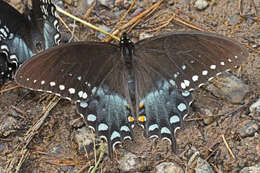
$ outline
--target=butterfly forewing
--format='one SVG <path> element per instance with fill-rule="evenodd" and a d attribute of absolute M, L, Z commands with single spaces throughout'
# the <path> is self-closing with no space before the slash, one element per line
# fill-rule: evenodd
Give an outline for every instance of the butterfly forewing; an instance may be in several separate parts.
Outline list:
<path fill-rule="evenodd" d="M 211 33 L 198 32 L 194 31 L 192 32 L 177 32 L 148 39 L 143 40 L 137 43 L 135 49 L 135 53 L 138 58 L 138 64 L 143 64 L 148 66 L 152 69 L 157 72 L 159 76 L 163 76 L 172 83 L 175 82 L 178 90 L 189 90 L 195 88 L 220 72 L 229 68 L 236 66 L 246 59 L 248 54 L 244 47 L 238 43 L 226 37 Z"/>
<path fill-rule="evenodd" d="M 103 43 L 77 42 L 79 43 L 73 43 L 58 47 L 53 48 L 35 56 L 24 64 L 18 71 L 16 75 L 16 79 L 17 83 L 24 87 L 56 93 L 66 98 L 69 98 L 74 101 L 85 100 L 92 94 L 92 89 L 95 87 L 99 87 L 104 79 L 109 73 L 113 67 L 114 63 L 119 63 L 115 57 L 120 57 L 119 47 Z"/>

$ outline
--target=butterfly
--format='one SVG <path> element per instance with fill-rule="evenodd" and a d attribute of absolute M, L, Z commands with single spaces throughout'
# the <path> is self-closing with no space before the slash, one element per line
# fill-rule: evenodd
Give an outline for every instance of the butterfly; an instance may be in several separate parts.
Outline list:
<path fill-rule="evenodd" d="M 13 75 L 17 68 L 24 62 L 39 52 L 49 48 L 55 46 L 59 43 L 60 38 L 60 34 L 58 30 L 59 23 L 57 18 L 55 16 L 55 7 L 50 0 L 32 0 L 32 7 L 31 11 L 27 6 L 23 14 L 20 13 L 6 2 L 2 0 L 0 2 L 0 87 L 9 79 L 13 79 Z"/>
<path fill-rule="evenodd" d="M 211 79 L 222 71 L 238 65 L 247 58 L 248 54 L 247 50 L 239 43 L 229 38 L 216 34 L 206 32 L 190 31 L 183 32 L 174 32 L 153 37 L 142 40 L 134 44 L 125 33 L 121 37 L 119 45 L 101 42 L 91 42 L 87 41 L 71 43 L 49 49 L 35 56 L 24 63 L 18 70 L 15 77 L 18 84 L 29 89 L 54 93 L 75 102 L 77 111 L 83 118 L 86 124 L 90 127 L 95 130 L 96 134 L 107 141 L 110 156 L 112 155 L 116 145 L 126 139 L 131 139 L 134 137 L 133 130 L 134 125 L 137 123 L 143 127 L 146 135 L 151 138 L 156 137 L 168 140 L 171 144 L 174 150 L 176 147 L 175 133 L 181 126 L 184 119 L 189 113 L 189 106 L 192 101 L 191 91 Z"/>

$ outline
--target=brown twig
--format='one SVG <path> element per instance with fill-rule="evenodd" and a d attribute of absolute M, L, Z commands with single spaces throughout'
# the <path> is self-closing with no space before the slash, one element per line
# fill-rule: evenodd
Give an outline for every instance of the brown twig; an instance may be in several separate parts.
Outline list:
<path fill-rule="evenodd" d="M 116 28 L 121 25 L 121 24 L 125 19 L 126 17 L 133 7 L 136 1 L 137 0 L 132 1 L 132 2 L 130 6 L 123 16 L 121 18 L 117 24 L 116 24 L 114 28 Z"/>
<path fill-rule="evenodd" d="M 16 89 L 21 88 L 21 87 L 17 85 L 18 86 L 11 87 L 0 91 L 0 94 L 4 93 L 8 91 L 10 91 Z"/>
<path fill-rule="evenodd" d="M 87 11 L 85 15 L 84 14 L 83 19 L 87 20 L 87 18 L 88 18 L 95 7 L 96 5 L 96 0 L 94 0 L 94 1 L 92 5 Z"/>
<path fill-rule="evenodd" d="M 14 155 L 14 159 L 13 157 L 11 161 L 9 161 L 8 169 L 8 172 L 14 172 L 13 169 L 18 173 L 23 163 L 29 154 L 27 147 L 35 135 L 36 134 L 37 134 L 39 129 L 44 122 L 44 120 L 48 117 L 49 113 L 59 101 L 61 99 L 58 97 L 56 95 L 46 107 L 42 113 L 43 115 L 35 124 L 35 125 L 28 130 L 25 134 L 25 136 L 23 142 L 18 145 L 12 155 Z M 16 165 L 17 161 L 18 158 L 18 163 L 16 167 L 13 165 Z"/>
<path fill-rule="evenodd" d="M 226 147 L 233 158 L 234 159 L 236 159 L 232 151 L 227 143 L 227 142 L 224 135 L 221 135 L 222 138 Z"/>
<path fill-rule="evenodd" d="M 252 5 L 253 5 L 254 11 L 255 11 L 254 14 L 255 12 L 255 17 L 251 18 L 255 21 L 259 21 L 258 10 L 255 4 L 254 0 L 250 0 Z M 244 18 L 247 18 L 247 15 L 243 14 L 243 1 L 245 0 L 240 0 L 239 4 L 240 12 L 240 16 Z"/>
<path fill-rule="evenodd" d="M 128 30 L 130 31 L 131 29 L 132 28 L 138 24 L 141 20 L 142 19 L 146 16 L 148 16 L 148 14 L 150 14 L 156 10 L 164 0 L 160 0 L 148 9 L 143 12 L 134 18 L 129 21 L 129 22 L 117 29 L 111 34 L 113 35 L 117 35 L 122 31 L 127 29 L 125 28 L 132 27 Z M 108 42 L 112 39 L 110 38 L 105 39 L 106 42 Z"/>

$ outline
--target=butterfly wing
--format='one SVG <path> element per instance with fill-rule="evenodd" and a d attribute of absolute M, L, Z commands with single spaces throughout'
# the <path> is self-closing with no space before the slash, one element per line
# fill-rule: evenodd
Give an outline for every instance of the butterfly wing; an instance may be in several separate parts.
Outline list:
<path fill-rule="evenodd" d="M 44 91 L 57 94 L 77 102 L 77 110 L 83 117 L 86 123 L 95 130 L 98 135 L 108 140 L 109 152 L 111 156 L 114 146 L 118 143 L 127 138 L 132 138 L 132 129 L 133 119 L 131 115 L 131 111 L 129 105 L 130 102 L 125 71 L 120 59 L 120 47 L 106 43 L 84 42 L 79 42 L 77 43 L 72 43 L 49 49 L 44 52 L 37 55 L 24 63 L 18 70 L 15 77 L 18 84 L 24 87 L 40 91 Z"/>
<path fill-rule="evenodd" d="M 136 107 L 139 114 L 139 122 L 143 125 L 148 136 L 157 136 L 168 139 L 174 144 L 174 133 L 180 125 L 182 120 L 189 113 L 189 104 L 191 101 L 191 96 L 188 91 L 198 87 L 209 80 L 214 76 L 220 72 L 240 64 L 248 55 L 246 49 L 238 43 L 226 37 L 211 33 L 194 32 L 177 32 L 150 38 L 136 43 L 134 59 L 136 78 L 136 101 L 140 105 Z"/>
<path fill-rule="evenodd" d="M 12 71 L 14 70 L 12 64 L 11 66 L 11 62 L 14 60 L 16 64 L 17 60 L 16 56 L 12 56 L 10 52 L 10 48 L 8 44 L 11 41 L 8 41 L 14 39 L 14 34 L 12 33 L 16 33 L 19 29 L 20 28 L 25 28 L 26 20 L 23 15 L 22 15 L 15 9 L 7 3 L 3 1 L 0 1 L 0 56 L 1 60 L 0 65 L 1 66 L 0 71 L 0 78 L 1 82 L 0 87 L 5 83 L 5 81 L 11 77 L 13 72 Z M 14 65 L 14 69 L 15 68 L 16 68 L 16 65 Z M 9 57 L 8 59 L 6 58 Z M 12 60 L 13 57 L 14 59 Z"/>
<path fill-rule="evenodd" d="M 55 12 L 55 7 L 49 1 L 45 1 L 33 0 L 33 10 L 26 10 L 25 14 L 21 14 L 15 9 L 7 3 L 3 1 L 0 2 L 0 52 L 3 59 L 6 59 L 7 63 L 3 61 L 3 66 L 7 65 L 8 71 L 0 71 L 0 73 L 6 73 L 0 77 L 4 81 L 8 78 L 12 79 L 14 73 L 18 66 L 28 59 L 33 55 L 39 51 L 55 46 L 58 42 L 60 35 L 57 29 L 58 21 L 56 17 L 54 16 Z"/>
<path fill-rule="evenodd" d="M 44 43 L 45 49 L 47 49 L 51 47 L 53 47 L 59 44 L 61 35 L 60 36 L 59 29 L 59 22 L 56 16 L 56 8 L 51 2 L 51 0 L 32 0 L 32 15 L 38 28 L 43 34 L 44 39 Z"/>

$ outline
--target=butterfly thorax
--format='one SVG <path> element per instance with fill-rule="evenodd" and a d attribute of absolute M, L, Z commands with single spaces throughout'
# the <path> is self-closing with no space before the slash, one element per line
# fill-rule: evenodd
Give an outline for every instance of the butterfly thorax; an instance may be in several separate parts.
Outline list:
<path fill-rule="evenodd" d="M 127 35 L 126 33 L 123 33 L 120 39 L 121 56 L 123 59 L 123 61 L 126 66 L 129 70 L 131 70 L 133 65 L 132 62 L 132 57 L 134 49 L 134 45 Z"/>
<path fill-rule="evenodd" d="M 126 67 L 127 75 L 127 81 L 129 90 L 129 94 L 131 99 L 132 104 L 135 105 L 135 76 L 133 70 L 133 59 L 132 57 L 134 53 L 134 45 L 132 41 L 129 38 L 126 33 L 123 33 L 120 39 L 121 56 Z"/>

